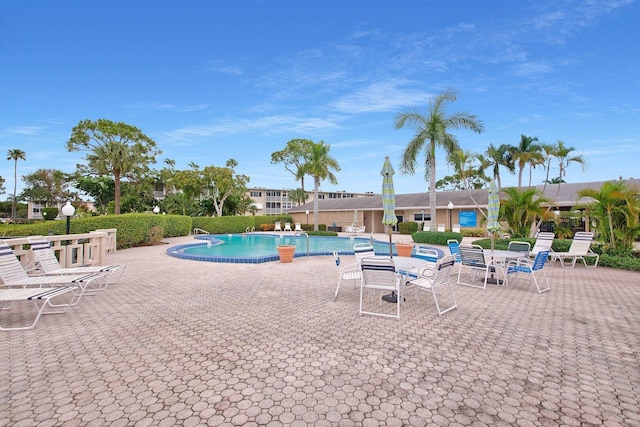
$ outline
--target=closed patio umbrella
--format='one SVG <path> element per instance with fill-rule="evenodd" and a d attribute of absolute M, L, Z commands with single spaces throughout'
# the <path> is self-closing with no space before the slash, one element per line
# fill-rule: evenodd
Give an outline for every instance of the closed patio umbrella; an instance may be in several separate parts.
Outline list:
<path fill-rule="evenodd" d="M 498 221 L 499 212 L 500 206 L 500 201 L 498 191 L 494 180 L 492 180 L 489 187 L 488 194 L 488 201 L 487 224 L 487 230 L 491 235 L 491 250 L 494 250 L 495 233 L 499 232 L 501 227 Z"/>
<path fill-rule="evenodd" d="M 392 257 L 393 253 L 392 246 L 392 227 L 397 224 L 398 220 L 395 214 L 395 197 L 393 181 L 394 170 L 388 156 L 386 155 L 381 174 L 383 176 L 382 189 L 383 215 L 382 224 L 387 225 L 389 237 L 389 246 L 390 256 Z"/>

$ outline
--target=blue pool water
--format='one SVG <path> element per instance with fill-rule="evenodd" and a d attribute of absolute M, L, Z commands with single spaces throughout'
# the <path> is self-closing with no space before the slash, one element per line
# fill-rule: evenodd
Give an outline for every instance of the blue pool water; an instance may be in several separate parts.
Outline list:
<path fill-rule="evenodd" d="M 214 262 L 243 263 L 260 263 L 278 260 L 277 246 L 284 244 L 296 244 L 295 257 L 307 256 L 307 236 L 287 236 L 260 234 L 227 234 L 225 235 L 200 235 L 195 237 L 201 242 L 175 246 L 168 249 L 167 254 L 178 258 Z M 352 255 L 354 244 L 360 242 L 371 242 L 370 238 L 308 236 L 309 256 L 330 255 L 335 251 L 342 255 Z M 389 242 L 373 240 L 374 250 L 378 255 L 389 255 Z"/>

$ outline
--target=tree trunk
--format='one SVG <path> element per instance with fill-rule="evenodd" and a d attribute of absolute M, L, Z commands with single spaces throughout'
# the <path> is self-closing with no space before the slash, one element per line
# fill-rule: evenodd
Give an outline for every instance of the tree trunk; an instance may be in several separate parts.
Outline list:
<path fill-rule="evenodd" d="M 436 169 L 435 148 L 435 141 L 431 141 L 430 144 L 429 173 L 429 195 L 431 222 L 430 227 L 430 231 L 436 232 L 437 228 L 436 205 L 436 178 L 435 173 Z"/>
<path fill-rule="evenodd" d="M 319 179 L 318 177 L 314 177 L 314 202 L 313 206 L 314 210 L 314 231 L 318 231 L 319 227 L 318 226 L 318 216 L 319 206 L 318 201 L 319 183 Z"/>
<path fill-rule="evenodd" d="M 114 188 L 115 198 L 114 205 L 115 203 L 114 210 L 114 214 L 119 215 L 120 213 L 120 199 L 121 191 L 120 174 L 115 173 L 117 174 L 114 174 Z"/>

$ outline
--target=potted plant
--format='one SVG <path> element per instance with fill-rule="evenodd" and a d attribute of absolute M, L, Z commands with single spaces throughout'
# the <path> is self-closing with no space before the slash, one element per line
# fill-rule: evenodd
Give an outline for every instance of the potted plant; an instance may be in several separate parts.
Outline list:
<path fill-rule="evenodd" d="M 401 242 L 397 242 L 395 245 L 398 256 L 411 257 L 413 251 L 414 245 L 413 243 Z"/>
<path fill-rule="evenodd" d="M 291 245 L 281 244 L 283 245 L 278 245 L 277 248 L 281 263 L 289 263 L 293 261 L 294 254 L 296 247 L 295 245 Z"/>

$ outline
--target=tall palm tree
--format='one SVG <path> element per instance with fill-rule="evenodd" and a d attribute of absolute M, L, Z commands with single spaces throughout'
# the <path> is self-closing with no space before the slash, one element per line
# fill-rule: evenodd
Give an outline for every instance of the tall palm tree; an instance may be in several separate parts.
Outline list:
<path fill-rule="evenodd" d="M 417 132 L 404 150 L 402 157 L 401 168 L 402 173 L 415 173 L 418 155 L 423 149 L 425 153 L 425 178 L 429 183 L 431 226 L 431 231 L 436 231 L 436 160 L 435 153 L 437 147 L 444 148 L 447 160 L 450 164 L 452 154 L 460 148 L 456 136 L 447 132 L 449 129 L 466 128 L 478 133 L 482 132 L 483 128 L 482 122 L 474 115 L 460 111 L 448 115 L 445 110 L 448 104 L 455 101 L 457 97 L 454 91 L 447 89 L 430 100 L 428 110 L 425 115 L 415 111 L 404 111 L 395 116 L 395 126 L 398 130 L 408 125 Z"/>
<path fill-rule="evenodd" d="M 341 169 L 336 159 L 329 155 L 330 145 L 326 144 L 322 141 L 313 144 L 309 158 L 300 168 L 301 172 L 314 178 L 314 199 L 313 203 L 314 215 L 314 231 L 318 231 L 318 212 L 319 214 L 318 197 L 319 189 L 321 181 L 328 179 L 333 185 L 337 184 L 337 179 L 332 171 L 340 171 Z"/>
<path fill-rule="evenodd" d="M 504 167 L 511 173 L 515 173 L 515 167 L 512 161 L 508 144 L 502 144 L 496 147 L 491 142 L 483 155 L 479 155 L 478 158 L 483 169 L 491 167 L 492 173 L 492 177 L 496 182 L 499 192 L 501 188 L 500 167 Z"/>
<path fill-rule="evenodd" d="M 511 154 L 513 161 L 517 164 L 519 172 L 518 173 L 518 188 L 522 189 L 522 177 L 524 168 L 528 165 L 532 167 L 539 164 L 543 159 L 541 152 L 542 149 L 540 145 L 535 143 L 539 139 L 536 137 L 532 137 L 524 135 L 521 135 L 520 143 L 516 146 L 511 148 Z"/>
<path fill-rule="evenodd" d="M 12 209 L 11 218 L 15 220 L 16 214 L 16 208 L 17 186 L 17 164 L 18 160 L 26 160 L 26 154 L 23 150 L 17 149 L 10 149 L 7 153 L 7 160 L 14 160 L 14 187 L 12 203 Z"/>
<path fill-rule="evenodd" d="M 564 142 L 560 140 L 557 140 L 555 155 L 559 162 L 559 176 L 561 183 L 566 174 L 566 170 L 571 163 L 575 163 L 581 165 L 583 171 L 586 164 L 585 158 L 581 155 L 571 155 L 570 153 L 576 149 L 573 147 L 569 147 L 565 146 Z"/>

